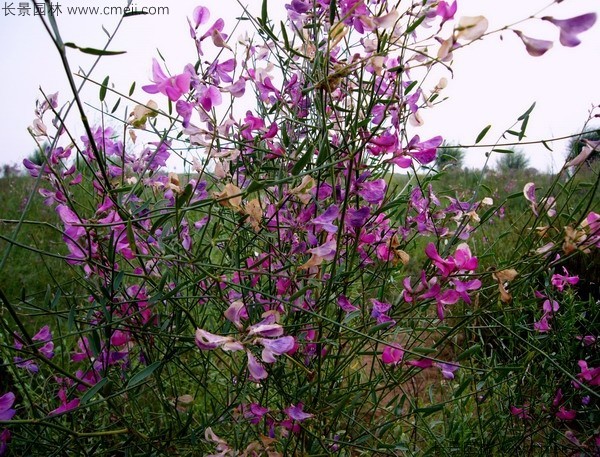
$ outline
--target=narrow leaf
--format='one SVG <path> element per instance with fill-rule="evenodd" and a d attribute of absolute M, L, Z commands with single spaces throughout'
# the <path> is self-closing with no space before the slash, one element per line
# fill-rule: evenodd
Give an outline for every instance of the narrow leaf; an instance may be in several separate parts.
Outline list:
<path fill-rule="evenodd" d="M 491 125 L 487 125 L 478 135 L 475 141 L 476 144 L 478 144 L 486 135 L 490 129 L 491 127 Z"/>
<path fill-rule="evenodd" d="M 85 404 L 89 401 L 107 384 L 108 380 L 108 378 L 103 378 L 86 392 L 81 398 L 80 400 L 80 404 L 83 405 Z"/>
<path fill-rule="evenodd" d="M 144 369 L 131 377 L 127 385 L 128 389 L 141 383 L 153 373 L 156 369 L 160 367 L 162 361 L 156 361 L 149 365 Z"/>
<path fill-rule="evenodd" d="M 106 56 L 123 54 L 127 51 L 110 51 L 87 47 L 80 47 L 71 42 L 66 42 L 68 43 L 64 43 L 64 46 L 76 49 L 86 54 L 94 55 L 99 56 Z"/>
<path fill-rule="evenodd" d="M 100 88 L 99 97 L 101 102 L 103 102 L 106 96 L 107 91 L 108 87 L 109 80 L 109 76 L 106 76 Z"/>

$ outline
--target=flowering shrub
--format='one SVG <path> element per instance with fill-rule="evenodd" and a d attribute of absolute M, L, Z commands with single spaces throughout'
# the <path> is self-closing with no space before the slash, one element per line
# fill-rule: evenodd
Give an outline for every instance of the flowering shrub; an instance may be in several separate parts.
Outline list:
<path fill-rule="evenodd" d="M 551 338 L 569 301 L 575 310 L 584 303 L 571 292 L 578 279 L 561 268 L 563 254 L 598 249 L 598 214 L 579 208 L 568 231 L 568 251 L 555 241 L 533 246 L 534 260 L 511 259 L 510 267 L 492 272 L 482 269 L 471 239 L 496 210 L 490 198 L 438 196 L 426 171 L 435 160 L 443 138 L 420 139 L 416 129 L 446 83 L 426 79 L 431 67 L 450 64 L 453 52 L 489 33 L 484 17 L 455 18 L 457 2 L 428 1 L 404 7 L 388 2 L 294 0 L 286 6 L 287 22 L 278 26 L 269 19 L 265 1 L 261 17 L 246 16 L 259 35 L 234 40 L 223 18 L 212 22 L 209 9 L 199 5 L 188 20 L 198 56 L 178 74 L 170 75 L 164 63 L 152 61 L 152 84 L 145 85 L 120 126 L 86 126 L 86 136 L 74 138 L 54 93 L 38 103 L 32 133 L 50 144 L 44 164 L 23 162 L 30 175 L 38 180 L 45 204 L 54 208 L 65 249 L 59 256 L 81 275 L 77 288 L 69 293 L 61 287 L 43 308 L 51 321 L 34 334 L 8 299 L 2 298 L 12 318 L 12 342 L 4 341 L 3 358 L 11 360 L 18 397 L 11 393 L 0 398 L 0 419 L 14 430 L 12 445 L 22 453 L 92 452 L 96 455 L 124 452 L 155 454 L 272 455 L 355 453 L 390 455 L 406 450 L 421 451 L 442 446 L 438 429 L 427 417 L 455 407 L 472 408 L 495 390 L 502 420 L 526 421 L 550 415 L 550 428 L 564 435 L 552 445 L 593 452 L 597 434 L 583 422 L 595 418 L 591 405 L 598 397 L 598 367 L 583 353 L 596 344 L 597 333 L 582 334 L 581 359 L 559 362 L 545 356 L 557 394 L 551 402 L 535 389 L 510 390 L 528 377 L 506 374 L 518 353 L 477 330 L 500 328 L 532 349 L 542 335 Z M 536 221 L 561 222 L 559 200 L 548 195 L 537 201 L 534 183 L 523 190 Z M 562 45 L 576 46 L 579 34 L 593 25 L 595 14 L 569 19 L 540 18 L 559 28 Z M 492 303 L 508 303 L 518 298 L 528 305 L 518 333 Z M 530 54 L 541 55 L 551 46 L 515 30 Z M 396 188 L 395 170 L 411 171 L 403 191 Z M 448 429 L 445 434 L 465 451 L 481 444 L 456 438 Z M 101 108 L 112 95 L 106 80 L 100 86 Z M 179 158 L 180 173 L 166 173 L 166 163 Z M 584 433 L 578 435 L 566 425 L 582 418 Z M 467 347 L 450 344 L 460 334 Z M 573 332 L 584 318 L 570 318 Z M 1 435 L 3 452 L 11 433 Z M 415 388 L 416 382 L 426 382 L 429 390 Z"/>

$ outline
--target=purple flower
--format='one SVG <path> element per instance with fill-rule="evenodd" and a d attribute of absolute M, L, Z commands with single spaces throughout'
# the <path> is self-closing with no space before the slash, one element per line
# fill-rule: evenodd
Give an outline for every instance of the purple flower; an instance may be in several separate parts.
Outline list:
<path fill-rule="evenodd" d="M 248 369 L 250 374 L 250 378 L 254 381 L 258 381 L 266 378 L 268 375 L 264 367 L 263 366 L 250 351 L 246 351 L 248 360 Z"/>
<path fill-rule="evenodd" d="M 321 228 L 329 233 L 337 233 L 338 227 L 332 223 L 339 217 L 339 209 L 337 205 L 331 205 L 326 211 L 319 216 L 311 220 L 310 223 Z"/>
<path fill-rule="evenodd" d="M 577 36 L 578 34 L 588 30 L 595 24 L 597 17 L 596 13 L 588 13 L 586 14 L 563 20 L 558 19 L 548 16 L 543 17 L 542 19 L 550 22 L 560 28 L 560 42 L 563 46 L 574 47 L 580 44 L 581 42 Z"/>
<path fill-rule="evenodd" d="M 7 421 L 12 419 L 16 412 L 12 407 L 15 401 L 15 396 L 13 392 L 8 392 L 0 397 L 0 421 Z"/>
<path fill-rule="evenodd" d="M 210 12 L 207 8 L 202 6 L 199 6 L 194 9 L 193 14 L 194 28 L 198 29 L 197 28 L 208 21 L 210 17 Z"/>
<path fill-rule="evenodd" d="M 292 405 L 284 410 L 284 411 L 290 419 L 300 422 L 312 417 L 314 416 L 303 411 L 303 403 L 299 403 L 296 405 Z"/>
<path fill-rule="evenodd" d="M 346 218 L 345 216 L 346 221 L 351 227 L 358 228 L 364 226 L 366 222 L 370 215 L 370 207 L 364 206 L 359 209 L 349 208 L 347 209 Z"/>
<path fill-rule="evenodd" d="M 262 360 L 266 363 L 272 363 L 276 362 L 275 356 L 279 356 L 293 349 L 295 342 L 294 338 L 291 336 L 285 336 L 276 339 L 258 338 L 255 342 L 264 346 L 262 353 Z"/>
<path fill-rule="evenodd" d="M 11 438 L 11 434 L 9 430 L 8 429 L 4 429 L 0 435 L 0 456 L 1 456 L 5 454 L 7 450 L 7 444 L 10 440 Z"/>
<path fill-rule="evenodd" d="M 189 90 L 191 78 L 191 74 L 189 72 L 185 71 L 181 74 L 169 77 L 164 73 L 156 59 L 153 59 L 153 80 L 154 84 L 141 87 L 145 92 L 153 94 L 160 92 L 168 97 L 172 101 L 177 101 L 185 93 Z"/>
<path fill-rule="evenodd" d="M 375 319 L 378 324 L 390 323 L 390 325 L 394 325 L 396 322 L 385 313 L 391 309 L 392 305 L 375 299 L 371 299 L 372 306 L 371 317 Z"/>
<path fill-rule="evenodd" d="M 379 204 L 383 201 L 385 194 L 387 186 L 385 179 L 378 179 L 378 180 L 367 182 L 362 183 L 358 192 L 358 195 L 362 197 L 366 202 L 373 204 Z"/>
<path fill-rule="evenodd" d="M 454 373 L 456 371 L 460 368 L 459 365 L 450 363 L 438 362 L 437 361 L 436 366 L 441 370 L 442 376 L 446 379 L 454 379 L 455 376 Z"/>
<path fill-rule="evenodd" d="M 526 36 L 520 31 L 514 29 L 514 31 L 524 44 L 528 53 L 532 56 L 536 57 L 541 56 L 554 46 L 552 41 L 544 40 L 537 39 Z"/>

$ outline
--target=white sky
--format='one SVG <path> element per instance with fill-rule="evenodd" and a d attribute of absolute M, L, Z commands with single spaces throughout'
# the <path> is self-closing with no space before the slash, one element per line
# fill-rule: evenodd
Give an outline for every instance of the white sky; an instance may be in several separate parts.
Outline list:
<path fill-rule="evenodd" d="M 582 43 L 578 48 L 564 49 L 558 42 L 558 29 L 549 23 L 537 20 L 519 27 L 527 36 L 555 40 L 555 45 L 546 55 L 536 58 L 529 56 L 520 40 L 511 32 L 504 32 L 502 42 L 497 34 L 455 53 L 454 75 L 443 95 L 450 97 L 447 101 L 423 114 L 426 124 L 413 131 L 426 138 L 440 134 L 449 142 L 471 144 L 482 129 L 489 124 L 493 126 L 483 142 L 495 141 L 535 100 L 537 104 L 531 118 L 527 133 L 530 140 L 564 136 L 579 132 L 593 104 L 600 105 L 600 88 L 598 76 L 598 60 L 600 56 L 600 23 L 580 36 Z M 59 91 L 59 102 L 65 102 L 70 93 L 58 55 L 37 16 L 5 16 L 5 10 L 0 9 L 0 97 L 3 106 L 0 122 L 0 163 L 19 163 L 33 151 L 34 143 L 27 130 L 33 119 L 33 113 L 40 86 L 47 93 Z M 169 15 L 127 17 L 109 49 L 128 51 L 125 55 L 104 57 L 91 77 L 99 81 L 109 74 L 116 89 L 126 93 L 133 81 L 137 81 L 136 97 L 143 102 L 150 97 L 141 91 L 141 86 L 150 83 L 151 63 L 159 48 L 172 72 L 179 73 L 185 64 L 195 60 L 195 51 L 186 20 L 198 3 L 194 1 L 161 2 L 140 0 L 132 4 L 139 6 L 169 6 Z M 102 47 L 106 39 L 102 26 L 112 32 L 118 20 L 118 16 L 66 15 L 66 6 L 126 6 L 126 1 L 114 0 L 110 2 L 59 0 L 63 14 L 57 16 L 63 39 L 84 47 Z M 458 0 L 459 9 L 456 17 L 482 15 L 489 19 L 491 30 L 534 13 L 547 4 L 547 0 Z M 564 143 L 555 142 L 553 155 L 540 145 L 524 148 L 530 157 L 532 165 L 542 170 L 560 168 L 564 160 Z M 599 0 L 565 0 L 544 13 L 562 19 L 589 12 L 600 13 Z M 234 24 L 240 8 L 235 0 L 204 1 L 211 11 L 211 23 L 220 16 L 226 20 L 226 31 Z M 80 66 L 87 70 L 94 59 L 75 50 L 68 50 L 73 71 Z M 467 153 L 467 166 L 483 165 L 485 149 L 477 149 Z M 284 16 L 284 0 L 269 0 L 269 13 L 280 18 Z M 97 105 L 98 89 L 94 85 L 82 97 Z M 262 0 L 247 0 L 250 10 L 259 13 Z M 110 107 L 116 99 L 107 97 Z"/>

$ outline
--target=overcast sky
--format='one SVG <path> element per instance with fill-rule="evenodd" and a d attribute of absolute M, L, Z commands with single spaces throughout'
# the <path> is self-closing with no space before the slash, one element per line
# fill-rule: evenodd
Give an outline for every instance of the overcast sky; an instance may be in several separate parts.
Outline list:
<path fill-rule="evenodd" d="M 554 47 L 542 57 L 534 58 L 527 54 L 521 41 L 511 32 L 487 37 L 481 42 L 455 53 L 454 75 L 443 94 L 449 98 L 446 102 L 424 113 L 425 125 L 414 131 L 424 138 L 440 134 L 449 142 L 471 144 L 482 129 L 489 124 L 493 126 L 484 142 L 494 141 L 535 101 L 537 105 L 529 123 L 528 139 L 549 139 L 579 132 L 592 106 L 600 104 L 600 87 L 597 70 L 600 53 L 600 24 L 580 36 L 582 43 L 578 48 L 564 49 L 558 42 L 558 29 L 548 22 L 535 21 L 518 27 L 528 36 L 556 41 Z M 7 10 L 0 11 L 0 96 L 2 102 L 0 163 L 17 163 L 32 153 L 35 144 L 26 130 L 33 120 L 33 112 L 40 86 L 47 93 L 59 91 L 61 102 L 66 102 L 69 93 L 58 55 L 38 17 L 19 15 L 7 16 Z M 91 76 L 100 82 L 109 74 L 117 90 L 127 92 L 132 82 L 137 81 L 136 96 L 141 100 L 148 98 L 139 87 L 149 83 L 152 58 L 160 51 L 167 61 L 172 72 L 180 72 L 185 64 L 194 60 L 195 52 L 186 19 L 197 5 L 196 1 L 181 0 L 177 2 L 136 1 L 133 5 L 169 6 L 169 15 L 127 17 L 109 49 L 127 51 L 126 55 L 105 57 Z M 101 47 L 106 39 L 102 26 L 111 32 L 118 21 L 118 16 L 88 15 L 67 15 L 66 6 L 124 6 L 126 1 L 105 2 L 58 1 L 63 12 L 57 16 L 63 40 L 84 47 Z M 491 30 L 536 12 L 549 2 L 539 0 L 458 0 L 459 9 L 456 17 L 482 15 L 489 19 Z M 564 161 L 564 141 L 550 144 L 556 152 L 551 153 L 541 145 L 524 148 L 534 166 L 542 170 L 558 169 Z M 599 0 L 565 0 L 543 13 L 562 19 L 589 12 L 600 13 Z M 228 30 L 240 9 L 236 0 L 219 0 L 203 3 L 211 9 L 211 20 L 223 16 Z M 87 70 L 93 61 L 92 57 L 70 49 L 69 54 L 74 72 L 80 66 Z M 467 166 L 483 165 L 485 149 L 476 149 L 467 154 Z M 284 0 L 269 0 L 269 12 L 282 18 Z M 90 86 L 83 98 L 98 104 L 98 88 Z M 258 14 L 262 0 L 248 0 L 249 8 Z"/>

